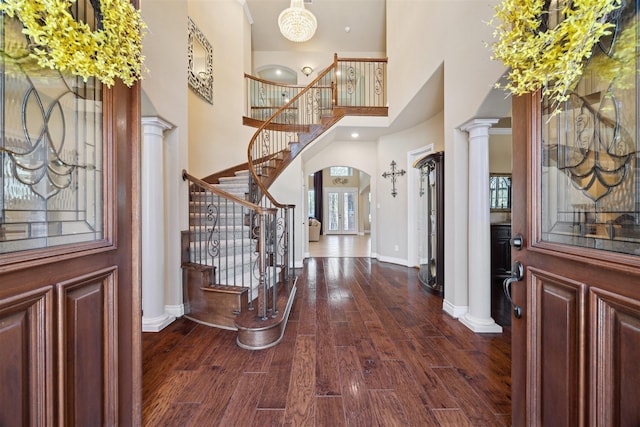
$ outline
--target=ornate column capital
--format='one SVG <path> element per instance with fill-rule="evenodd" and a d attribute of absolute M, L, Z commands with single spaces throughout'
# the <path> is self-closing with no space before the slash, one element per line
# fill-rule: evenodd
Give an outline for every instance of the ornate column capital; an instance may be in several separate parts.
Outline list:
<path fill-rule="evenodd" d="M 487 118 L 485 119 L 473 119 L 461 125 L 459 129 L 462 131 L 469 132 L 470 140 L 475 137 L 483 135 L 488 135 L 490 128 L 500 120 L 496 118 Z"/>
<path fill-rule="evenodd" d="M 143 130 L 144 134 L 153 134 L 158 136 L 162 136 L 163 132 L 175 128 L 175 125 L 174 125 L 161 117 L 157 116 L 145 116 L 147 117 L 142 117 L 141 122 L 143 126 Z"/>

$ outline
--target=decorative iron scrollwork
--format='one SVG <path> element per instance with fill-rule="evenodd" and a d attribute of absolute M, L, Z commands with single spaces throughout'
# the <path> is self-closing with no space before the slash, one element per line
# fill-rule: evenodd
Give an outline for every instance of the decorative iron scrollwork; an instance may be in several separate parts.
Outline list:
<path fill-rule="evenodd" d="M 208 233 L 207 244 L 207 253 L 213 258 L 217 257 L 220 252 L 220 242 L 219 237 L 217 231 L 217 225 L 219 217 L 219 210 L 217 205 L 212 203 L 207 204 L 206 218 L 207 222 L 212 224 L 207 228 Z"/>

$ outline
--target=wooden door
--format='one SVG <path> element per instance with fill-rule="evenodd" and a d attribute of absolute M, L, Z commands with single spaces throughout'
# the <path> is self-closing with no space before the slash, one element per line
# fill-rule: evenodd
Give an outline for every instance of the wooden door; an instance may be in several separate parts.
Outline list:
<path fill-rule="evenodd" d="M 118 83 L 110 90 L 91 79 L 87 82 L 49 70 L 43 70 L 26 57 L 16 61 L 4 54 L 2 58 L 0 165 L 0 426 L 140 425 L 141 388 L 138 194 L 139 134 L 140 129 L 139 88 L 129 89 Z M 21 22 L 5 17 L 0 34 L 2 46 L 12 53 L 25 51 L 27 41 L 21 33 Z M 90 0 L 81 0 L 74 12 L 83 14 L 81 20 L 93 23 Z"/>
<path fill-rule="evenodd" d="M 513 300 L 522 310 L 522 317 L 512 316 L 512 383 L 513 425 L 576 426 L 640 426 L 640 364 L 637 357 L 640 352 L 640 198 L 638 60 L 638 2 L 625 2 L 623 11 L 609 18 L 617 26 L 613 35 L 597 46 L 579 84 L 557 115 L 540 96 L 526 96 L 513 99 L 513 200 L 512 235 L 522 234 L 522 249 L 512 248 L 512 260 L 523 265 L 524 279 L 511 285 Z"/>

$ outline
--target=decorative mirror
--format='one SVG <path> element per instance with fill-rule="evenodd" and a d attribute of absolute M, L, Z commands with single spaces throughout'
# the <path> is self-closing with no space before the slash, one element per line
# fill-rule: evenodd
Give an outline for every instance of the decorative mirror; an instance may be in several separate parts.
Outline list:
<path fill-rule="evenodd" d="M 188 19 L 188 81 L 189 85 L 197 94 L 213 105 L 213 50 L 211 45 L 190 17 Z"/>
<path fill-rule="evenodd" d="M 490 174 L 490 207 L 491 211 L 510 211 L 511 207 L 511 174 Z"/>

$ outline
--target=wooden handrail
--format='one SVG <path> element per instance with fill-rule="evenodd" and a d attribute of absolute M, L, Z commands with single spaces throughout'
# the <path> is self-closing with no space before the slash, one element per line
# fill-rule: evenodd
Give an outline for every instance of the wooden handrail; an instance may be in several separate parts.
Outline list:
<path fill-rule="evenodd" d="M 280 203 L 273 197 L 257 174 L 254 167 L 252 156 L 252 152 L 255 142 L 263 130 L 273 122 L 275 118 L 279 116 L 282 112 L 286 110 L 300 98 L 304 94 L 331 71 L 335 66 L 332 64 L 319 74 L 313 81 L 286 103 L 282 106 L 258 128 L 252 137 L 248 147 L 247 154 L 248 158 L 249 170 L 262 193 L 264 195 L 269 199 L 272 204 L 278 208 L 285 208 L 289 206 Z"/>
<path fill-rule="evenodd" d="M 188 180 L 217 195 L 223 197 L 250 209 L 254 210 L 260 214 L 264 214 L 268 213 L 273 214 L 277 213 L 277 208 L 265 208 L 236 196 L 218 188 L 213 185 L 206 182 L 191 175 L 185 170 L 182 171 L 183 180 Z"/>

